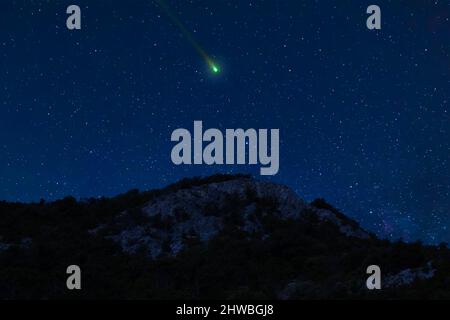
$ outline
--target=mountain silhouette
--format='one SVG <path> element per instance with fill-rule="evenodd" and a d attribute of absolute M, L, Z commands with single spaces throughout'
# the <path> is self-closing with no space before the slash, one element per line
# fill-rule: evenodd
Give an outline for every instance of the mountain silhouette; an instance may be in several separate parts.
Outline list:
<path fill-rule="evenodd" d="M 58 201 L 29 204 L 0 202 L 0 299 L 356 299 L 450 299 L 450 251 L 445 244 L 435 246 L 379 239 L 321 198 L 308 203 L 286 186 L 254 179 L 245 175 L 215 175 L 205 178 L 186 179 L 162 189 L 143 192 L 132 190 L 118 197 L 77 200 L 70 197 Z M 71 291 L 66 288 L 66 268 L 71 265 L 78 265 L 82 271 L 83 290 Z M 382 290 L 368 290 L 366 286 L 367 266 L 378 265 L 382 273 Z"/>

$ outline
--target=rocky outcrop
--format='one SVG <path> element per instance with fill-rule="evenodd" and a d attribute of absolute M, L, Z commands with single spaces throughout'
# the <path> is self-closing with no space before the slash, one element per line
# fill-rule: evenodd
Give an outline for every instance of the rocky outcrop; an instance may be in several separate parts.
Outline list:
<path fill-rule="evenodd" d="M 228 181 L 214 182 L 173 191 L 151 200 L 136 212 L 125 211 L 118 218 L 114 229 L 119 231 L 107 236 L 120 245 L 125 252 L 134 253 L 143 249 L 154 258 L 165 252 L 171 255 L 175 255 L 182 250 L 186 241 L 195 240 L 205 242 L 218 233 L 223 227 L 230 215 L 235 217 L 236 228 L 249 233 L 265 233 L 260 218 L 270 214 L 282 219 L 300 219 L 303 213 L 308 212 L 316 214 L 318 219 L 324 221 L 329 221 L 337 225 L 343 234 L 359 238 L 368 238 L 369 234 L 363 230 L 348 223 L 329 210 L 315 208 L 307 203 L 288 187 L 270 182 L 259 181 L 249 178 L 239 177 Z"/>
<path fill-rule="evenodd" d="M 427 280 L 433 278 L 435 274 L 436 270 L 432 267 L 432 263 L 430 261 L 425 267 L 417 268 L 413 269 L 409 268 L 402 271 L 394 275 L 387 276 L 384 282 L 384 286 L 388 288 L 395 287 L 407 286 L 412 284 L 416 281 L 423 280 Z"/>

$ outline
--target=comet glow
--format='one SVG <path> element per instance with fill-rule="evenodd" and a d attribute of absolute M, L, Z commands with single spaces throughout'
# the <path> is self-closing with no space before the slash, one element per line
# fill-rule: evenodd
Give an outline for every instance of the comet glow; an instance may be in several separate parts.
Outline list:
<path fill-rule="evenodd" d="M 214 61 L 200 45 L 189 30 L 185 26 L 177 16 L 172 12 L 167 4 L 162 0 L 155 0 L 158 5 L 162 8 L 175 25 L 179 28 L 182 33 L 191 44 L 197 52 L 204 60 L 208 66 L 210 71 L 214 74 L 219 74 L 221 70 L 220 66 Z"/>
<path fill-rule="evenodd" d="M 219 65 L 218 65 L 212 61 L 210 61 L 212 60 L 208 61 L 209 66 L 211 70 L 214 74 L 219 74 L 221 70 Z"/>

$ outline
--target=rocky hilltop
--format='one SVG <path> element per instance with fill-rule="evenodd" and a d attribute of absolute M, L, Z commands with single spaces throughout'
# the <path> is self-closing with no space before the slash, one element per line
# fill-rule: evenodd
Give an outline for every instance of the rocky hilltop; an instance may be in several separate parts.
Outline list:
<path fill-rule="evenodd" d="M 87 199 L 80 201 L 70 197 L 59 201 L 28 204 L 0 202 L 0 298 L 77 299 L 170 299 L 174 298 L 279 299 L 335 299 L 450 298 L 450 253 L 445 244 L 436 247 L 415 243 L 394 242 L 379 239 L 321 198 L 308 203 L 286 186 L 258 180 L 242 175 L 216 175 L 211 177 L 186 179 L 162 189 L 143 192 L 135 190 L 113 198 Z M 68 291 L 65 286 L 67 265 L 79 265 L 83 273 L 83 291 Z M 383 290 L 369 291 L 366 287 L 366 270 L 369 265 L 379 265 L 383 274 Z"/>
<path fill-rule="evenodd" d="M 169 246 L 168 254 L 175 255 L 184 248 L 184 244 L 186 237 L 197 238 L 204 243 L 224 229 L 227 219 L 234 216 L 236 229 L 252 234 L 257 234 L 263 237 L 270 237 L 261 220 L 270 216 L 274 218 L 285 220 L 290 219 L 300 220 L 303 214 L 308 213 L 316 215 L 318 219 L 334 223 L 344 235 L 365 239 L 369 238 L 369 234 L 357 226 L 357 224 L 330 210 L 318 208 L 307 203 L 286 186 L 239 176 L 227 181 L 214 182 L 198 186 L 173 191 L 151 200 L 136 211 L 125 211 L 121 213 L 115 222 L 115 229 L 120 229 L 119 233 L 110 236 L 111 239 L 120 244 L 123 250 L 128 253 L 133 253 L 144 247 L 154 259 L 162 253 L 165 244 Z M 137 214 L 148 220 L 145 224 L 142 219 L 133 219 Z"/>

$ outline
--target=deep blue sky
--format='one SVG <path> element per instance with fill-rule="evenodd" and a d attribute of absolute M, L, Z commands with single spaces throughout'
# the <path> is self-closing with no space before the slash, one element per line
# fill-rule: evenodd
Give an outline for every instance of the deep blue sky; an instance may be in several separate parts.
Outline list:
<path fill-rule="evenodd" d="M 166 1 L 207 53 L 220 62 L 224 72 L 213 78 L 206 64 L 166 14 L 152 0 L 42 1 L 23 0 L 0 2 L 0 199 L 19 201 L 60 198 L 67 195 L 86 197 L 119 194 L 132 188 L 147 189 L 164 186 L 183 177 L 221 172 L 248 172 L 257 174 L 260 167 L 175 167 L 170 160 L 172 130 L 181 127 L 192 128 L 193 120 L 203 120 L 205 127 L 230 128 L 279 128 L 281 132 L 280 174 L 270 179 L 289 185 L 308 200 L 322 196 L 367 228 L 383 236 L 430 242 L 450 241 L 450 109 L 450 6 L 447 1 L 356 1 L 334 0 L 246 1 L 242 0 Z M 368 31 L 365 25 L 366 7 L 375 3 L 382 8 L 382 31 Z M 65 28 L 66 7 L 77 3 L 82 9 L 82 31 L 70 31 Z"/>

